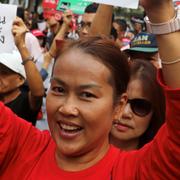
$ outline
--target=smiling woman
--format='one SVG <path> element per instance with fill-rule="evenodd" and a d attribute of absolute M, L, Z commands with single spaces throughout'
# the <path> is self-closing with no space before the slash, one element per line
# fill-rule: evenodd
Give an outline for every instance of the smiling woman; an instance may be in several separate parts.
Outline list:
<path fill-rule="evenodd" d="M 101 180 L 152 179 L 178 179 L 179 171 L 179 113 L 180 89 L 173 90 L 165 85 L 162 76 L 162 72 L 160 72 L 159 80 L 166 92 L 168 108 L 168 112 L 166 117 L 167 121 L 159 131 L 153 142 L 137 151 L 129 152 L 122 151 L 109 144 L 109 135 L 113 119 L 122 111 L 126 104 L 127 96 L 125 92 L 129 81 L 129 66 L 126 57 L 120 52 L 118 47 L 110 40 L 106 38 L 97 36 L 99 37 L 90 37 L 67 44 L 61 52 L 54 65 L 51 81 L 51 85 L 47 97 L 47 112 L 50 131 L 40 131 L 16 116 L 0 102 L 0 180 L 15 179 L 20 179 L 55 180 L 59 179 L 64 180 Z M 173 78 L 173 87 L 178 88 L 178 80 L 179 76 Z M 167 70 L 167 74 L 172 73 L 173 69 L 164 68 Z M 142 115 L 139 109 L 134 109 L 135 112 Z M 165 72 L 163 76 L 167 78 Z M 130 100 L 135 97 L 129 97 Z M 16 172 L 16 177 L 13 173 Z"/>
<path fill-rule="evenodd" d="M 112 55 L 111 45 L 113 45 L 113 42 L 98 37 L 94 37 L 72 43 L 61 52 L 61 56 L 57 60 L 55 64 L 51 82 L 51 87 L 47 97 L 47 102 L 49 126 L 52 133 L 52 136 L 57 144 L 56 159 L 60 167 L 62 167 L 67 170 L 81 170 L 96 163 L 98 161 L 106 154 L 109 148 L 108 137 L 112 121 L 111 120 L 113 116 L 115 100 L 124 92 L 128 81 L 128 63 L 124 56 L 119 52 L 118 48 L 115 48 L 113 58 L 114 62 L 117 66 L 108 67 L 112 61 L 110 59 Z M 113 81 L 114 77 L 111 74 L 120 73 L 118 81 Z M 73 157 L 68 167 L 66 162 L 67 156 Z M 123 71 L 119 71 L 118 68 L 124 66 Z M 82 163 L 78 165 L 76 156 L 78 155 L 78 161 Z M 83 162 L 84 160 L 89 163 L 85 165 Z M 122 77 L 122 73 L 127 75 L 123 76 Z M 122 60 L 116 59 L 120 57 Z M 115 87 L 118 87 L 117 91 Z M 94 153 L 92 153 L 92 148 Z"/>

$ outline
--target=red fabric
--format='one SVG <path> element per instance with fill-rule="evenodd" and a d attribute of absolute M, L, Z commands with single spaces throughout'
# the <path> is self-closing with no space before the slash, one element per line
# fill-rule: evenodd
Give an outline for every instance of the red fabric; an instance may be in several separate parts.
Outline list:
<path fill-rule="evenodd" d="M 61 15 L 61 12 L 57 11 L 56 8 L 58 4 L 59 0 L 43 0 L 42 4 L 43 10 L 43 15 L 45 19 L 50 17 L 52 16 L 56 16 Z"/>
<path fill-rule="evenodd" d="M 163 85 L 164 87 L 167 99 L 167 115 L 166 122 L 161 129 L 153 141 L 140 150 L 129 152 L 124 152 L 119 150 L 112 146 L 110 148 L 105 157 L 95 165 L 83 171 L 77 172 L 65 172 L 56 165 L 54 154 L 55 150 L 55 145 L 48 131 L 41 132 L 15 115 L 0 102 L 0 180 L 14 179 L 21 180 L 27 179 L 32 180 L 55 180 L 59 179 L 64 180 L 111 180 L 109 179 L 118 180 L 134 180 L 132 179 L 144 180 L 151 179 L 156 180 L 163 179 L 171 180 L 180 179 L 180 144 L 179 140 L 180 134 L 180 89 L 173 90 Z"/>

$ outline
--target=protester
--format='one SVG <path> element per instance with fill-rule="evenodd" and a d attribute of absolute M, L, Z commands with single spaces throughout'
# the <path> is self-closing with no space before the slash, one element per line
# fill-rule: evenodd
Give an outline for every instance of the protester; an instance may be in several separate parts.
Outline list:
<path fill-rule="evenodd" d="M 144 20 L 140 17 L 133 16 L 132 18 L 131 16 L 131 21 L 133 25 L 133 30 L 134 28 L 133 32 L 135 36 L 136 35 L 144 31 L 144 28 L 145 24 Z"/>
<path fill-rule="evenodd" d="M 63 19 L 56 19 L 55 15 L 53 15 L 47 18 L 47 23 L 49 30 L 49 32 L 47 34 L 46 44 L 46 48 L 49 49 L 53 41 L 53 40 L 57 34 L 61 27 L 63 21 L 61 20 Z"/>
<path fill-rule="evenodd" d="M 109 145 L 109 135 L 112 121 L 119 108 L 123 108 L 125 104 L 126 96 L 125 92 L 128 81 L 128 65 L 126 59 L 113 42 L 99 37 L 93 37 L 74 42 L 64 47 L 55 63 L 52 75 L 51 84 L 51 88 L 47 97 L 47 108 L 48 118 L 51 135 L 48 131 L 42 132 L 37 130 L 16 116 L 1 103 L 0 106 L 1 140 L 0 147 L 1 151 L 0 160 L 0 179 L 65 179 L 63 180 L 82 179 L 90 180 L 101 179 L 107 180 L 130 179 L 177 179 L 180 177 L 179 168 L 179 108 L 180 95 L 179 92 L 180 80 L 178 75 L 179 71 L 179 61 L 173 61 L 180 57 L 179 46 L 179 42 L 174 40 L 179 38 L 180 34 L 177 32 L 158 36 L 158 40 L 164 65 L 159 73 L 159 80 L 165 91 L 168 109 L 166 117 L 166 122 L 160 129 L 154 140 L 138 151 L 128 152 L 124 152 L 114 147 Z M 174 11 L 171 0 L 164 0 L 147 0 L 141 2 L 146 10 L 149 17 L 152 22 L 160 23 L 168 21 L 174 16 Z M 172 51 L 167 53 L 167 48 Z M 119 107 L 119 100 L 122 106 Z M 168 43 L 168 47 L 163 45 Z M 172 64 L 165 65 L 168 62 Z"/>
<path fill-rule="evenodd" d="M 161 60 L 160 60 L 158 47 L 155 35 L 154 35 L 150 33 L 144 32 L 140 32 L 142 33 L 137 34 L 131 42 L 130 44 L 130 48 L 125 49 L 124 52 L 129 56 L 131 60 L 138 59 L 144 59 L 151 62 L 155 67 L 160 68 L 161 66 Z"/>
<path fill-rule="evenodd" d="M 114 120 L 111 132 L 110 139 L 111 143 L 120 148 L 126 150 L 139 149 L 147 143 L 151 141 L 157 132 L 164 122 L 165 114 L 165 99 L 162 88 L 161 88 L 156 79 L 157 70 L 151 63 L 145 60 L 139 60 L 137 59 L 131 63 L 130 80 L 128 84 L 127 91 L 128 100 L 123 112 Z"/>
<path fill-rule="evenodd" d="M 22 42 L 22 38 L 25 36 L 23 36 L 16 38 L 16 43 L 18 42 L 17 46 L 20 51 L 13 51 L 13 53 L 4 53 L 0 54 L 0 91 L 0 101 L 4 103 L 5 105 L 9 107 L 19 116 L 25 119 L 35 125 L 36 121 L 37 115 L 41 107 L 42 99 L 44 94 L 44 90 L 42 80 L 40 75 L 33 61 L 33 57 L 30 56 L 30 54 L 25 46 L 25 42 Z M 28 89 L 25 85 L 25 80 L 28 85 Z"/>
<path fill-rule="evenodd" d="M 80 27 L 80 31 L 79 33 L 80 37 L 88 36 L 89 34 L 90 28 L 96 14 L 96 12 L 98 8 L 98 4 L 93 3 L 93 4 L 88 5 L 85 9 L 85 11 L 83 15 L 82 16 L 81 24 Z"/>
<path fill-rule="evenodd" d="M 45 52 L 44 45 L 45 47 L 45 34 L 41 31 L 38 29 L 34 29 L 30 32 L 38 39 L 41 49 L 42 47 L 42 51 Z"/>
<path fill-rule="evenodd" d="M 27 29 L 28 32 L 25 35 L 25 40 L 26 48 L 27 46 L 29 53 L 30 51 L 30 55 L 36 60 L 36 65 L 39 71 L 40 71 L 43 63 L 43 53 L 41 47 L 40 47 L 38 39 L 30 32 L 28 28 Z M 24 8 L 20 6 L 18 6 L 17 11 L 17 16 L 22 19 L 25 24 L 27 24 L 27 22 L 26 22 L 28 17 L 26 17 L 27 15 L 24 17 L 24 14 L 28 13 L 27 12 L 27 10 L 24 10 Z"/>
<path fill-rule="evenodd" d="M 127 27 L 128 27 L 127 23 L 125 19 L 115 19 L 113 23 L 113 25 L 117 32 L 118 36 L 117 40 L 116 38 L 116 43 L 117 43 L 120 49 L 124 49 L 125 47 L 129 46 L 131 40 L 133 39 L 134 35 L 130 32 L 129 32 Z"/>

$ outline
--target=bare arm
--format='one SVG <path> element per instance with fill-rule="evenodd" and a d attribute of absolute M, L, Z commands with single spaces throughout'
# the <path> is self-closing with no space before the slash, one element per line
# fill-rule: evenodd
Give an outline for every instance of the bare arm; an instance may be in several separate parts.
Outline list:
<path fill-rule="evenodd" d="M 103 35 L 101 34 L 109 36 L 110 34 L 112 24 L 112 20 L 113 6 L 108 5 L 100 4 L 97 11 L 94 19 L 91 26 L 90 33 L 92 35 Z"/>
<path fill-rule="evenodd" d="M 172 1 L 170 0 L 141 0 L 140 2 L 144 7 L 149 18 L 151 22 L 156 23 L 166 22 L 167 21 L 173 18 L 175 14 L 175 12 Z M 157 38 L 158 44 L 159 46 L 161 59 L 165 61 L 169 61 L 169 62 L 180 58 L 180 40 L 179 42 L 180 36 L 180 32 L 174 32 L 176 33 L 172 33 L 164 35 L 158 35 Z M 174 88 L 179 88 L 180 86 L 180 62 L 175 64 L 167 65 L 163 65 L 163 76 L 166 84 L 171 87 Z"/>
<path fill-rule="evenodd" d="M 46 69 L 47 69 L 50 63 L 54 56 L 55 57 L 56 57 L 57 51 L 56 44 L 56 40 L 59 39 L 63 40 L 65 36 L 67 31 L 69 30 L 69 26 L 71 22 L 72 17 L 72 13 L 71 11 L 67 11 L 63 16 L 63 23 L 59 31 L 54 39 L 50 48 L 49 51 L 44 54 L 44 59 L 43 68 Z"/>
<path fill-rule="evenodd" d="M 44 95 L 44 91 L 43 82 L 40 74 L 36 66 L 33 61 L 26 61 L 24 65 L 27 80 L 30 91 L 29 94 L 29 100 L 31 108 L 34 110 L 38 109 L 41 104 L 43 95 Z M 16 45 L 17 46 L 19 50 L 23 61 L 30 57 L 30 54 L 25 44 L 25 33 L 27 29 L 23 21 L 19 18 L 17 18 L 14 22 L 12 31 L 13 33 Z"/>

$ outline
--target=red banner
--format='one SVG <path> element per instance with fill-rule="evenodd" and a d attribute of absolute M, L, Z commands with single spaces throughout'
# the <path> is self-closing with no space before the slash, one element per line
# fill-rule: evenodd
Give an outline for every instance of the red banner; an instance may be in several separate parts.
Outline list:
<path fill-rule="evenodd" d="M 43 12 L 44 18 L 47 18 L 51 16 L 55 16 L 54 15 L 59 13 L 56 9 L 56 8 L 58 4 L 59 0 L 43 0 L 42 6 L 43 8 Z"/>

